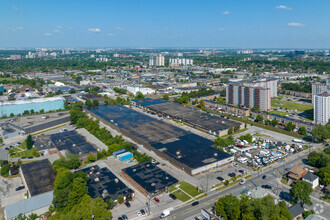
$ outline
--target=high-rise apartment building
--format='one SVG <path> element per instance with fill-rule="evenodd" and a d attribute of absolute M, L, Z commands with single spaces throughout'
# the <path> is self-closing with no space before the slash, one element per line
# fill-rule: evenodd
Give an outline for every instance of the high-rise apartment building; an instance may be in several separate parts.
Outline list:
<path fill-rule="evenodd" d="M 171 64 L 186 65 L 193 65 L 193 59 L 177 58 L 171 58 L 173 59 L 169 59 L 169 63 Z"/>
<path fill-rule="evenodd" d="M 314 95 L 317 95 L 325 92 L 329 94 L 330 94 L 330 86 L 329 81 L 327 84 L 317 83 L 313 83 L 312 86 L 312 100 L 314 104 Z"/>
<path fill-rule="evenodd" d="M 279 80 L 272 78 L 263 78 L 265 79 L 260 79 L 252 81 L 244 82 L 243 84 L 246 86 L 250 87 L 254 87 L 269 88 L 270 90 L 270 92 L 271 98 L 276 97 L 277 97 L 277 81 Z"/>
<path fill-rule="evenodd" d="M 226 97 L 227 103 L 234 105 L 238 105 L 243 106 L 248 108 L 252 108 L 255 107 L 262 111 L 270 111 L 271 109 L 271 89 L 269 88 L 255 87 L 247 86 L 243 84 L 239 83 L 229 83 L 228 85 L 227 83 L 226 93 Z"/>
<path fill-rule="evenodd" d="M 330 120 L 330 94 L 325 92 L 324 93 L 318 94 L 313 96 L 314 104 L 314 122 L 317 124 L 323 125 L 327 124 Z"/>
<path fill-rule="evenodd" d="M 159 55 L 151 55 L 149 61 L 149 66 L 164 66 L 165 64 L 165 60 L 163 55 L 161 54 L 157 54 Z"/>

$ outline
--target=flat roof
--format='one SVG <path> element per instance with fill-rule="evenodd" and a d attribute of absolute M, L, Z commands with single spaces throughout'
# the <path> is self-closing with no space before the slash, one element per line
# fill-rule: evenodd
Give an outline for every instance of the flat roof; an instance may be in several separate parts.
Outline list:
<path fill-rule="evenodd" d="M 34 197 L 32 197 L 28 199 L 22 200 L 18 202 L 11 204 L 5 207 L 5 213 L 6 219 L 11 219 L 16 217 L 20 214 L 22 213 L 23 214 L 32 212 L 41 208 L 46 207 L 52 204 L 53 196 L 53 191 L 45 193 L 44 193 Z"/>
<path fill-rule="evenodd" d="M 177 161 L 193 169 L 197 168 L 231 157 L 230 155 L 213 147 L 214 143 L 210 140 L 164 122 L 121 105 L 99 105 L 98 108 L 91 108 L 89 111 L 106 121 L 120 128 L 133 138 L 137 138 L 147 143 L 156 150 L 165 154 Z"/>
<path fill-rule="evenodd" d="M 92 152 L 96 153 L 97 151 L 95 147 L 93 145 L 86 141 L 86 139 L 75 131 L 74 130 L 72 131 L 68 131 L 49 135 L 49 138 L 59 151 L 67 150 L 70 154 L 74 154 L 78 155 L 83 154 L 87 155 Z"/>
<path fill-rule="evenodd" d="M 240 123 L 229 120 L 222 117 L 209 114 L 197 109 L 187 106 L 172 102 L 160 99 L 148 99 L 133 100 L 138 104 L 147 107 L 152 110 L 158 112 L 165 114 L 191 124 L 199 128 L 207 130 L 211 130 L 212 132 L 216 132 L 229 129 L 235 126 L 240 124 Z"/>
<path fill-rule="evenodd" d="M 128 197 L 133 196 L 131 195 L 135 192 L 133 190 L 129 188 L 115 175 L 107 168 L 106 167 L 102 168 L 101 168 L 97 165 L 90 167 L 80 170 L 86 173 L 89 178 L 87 182 L 88 189 L 89 195 L 93 198 L 95 198 L 100 197 L 104 199 L 108 199 L 109 197 L 113 200 L 117 200 L 119 195 L 120 195 L 127 198 Z M 109 195 L 105 197 L 101 197 L 105 189 L 108 194 Z"/>
<path fill-rule="evenodd" d="M 54 188 L 54 182 L 56 177 L 56 173 L 48 159 L 42 159 L 44 160 L 35 161 L 30 163 L 22 164 L 21 167 L 22 172 L 27 186 L 30 193 L 32 197 L 46 192 L 52 191 Z"/>
<path fill-rule="evenodd" d="M 125 173 L 130 177 L 150 194 L 156 193 L 160 190 L 175 184 L 178 183 L 178 180 L 163 170 L 149 162 L 144 162 L 121 170 Z"/>

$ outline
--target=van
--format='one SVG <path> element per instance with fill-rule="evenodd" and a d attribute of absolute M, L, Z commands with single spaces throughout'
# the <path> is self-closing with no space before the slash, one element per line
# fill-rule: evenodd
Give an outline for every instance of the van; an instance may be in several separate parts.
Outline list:
<path fill-rule="evenodd" d="M 170 211 L 171 210 L 167 209 L 163 211 L 160 216 L 162 218 L 166 217 L 170 215 Z"/>

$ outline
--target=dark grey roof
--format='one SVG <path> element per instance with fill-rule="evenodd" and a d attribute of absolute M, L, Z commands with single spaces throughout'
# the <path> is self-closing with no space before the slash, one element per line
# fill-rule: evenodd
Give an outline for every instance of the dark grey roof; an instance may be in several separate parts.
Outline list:
<path fill-rule="evenodd" d="M 296 204 L 294 205 L 290 207 L 289 207 L 288 211 L 292 214 L 292 218 L 294 218 L 303 213 L 304 211 L 304 210 L 301 206 L 300 204 Z"/>
<path fill-rule="evenodd" d="M 304 179 L 305 179 L 311 182 L 312 182 L 317 179 L 318 179 L 318 175 L 317 177 L 316 175 L 309 172 L 310 173 L 308 173 L 301 178 Z"/>

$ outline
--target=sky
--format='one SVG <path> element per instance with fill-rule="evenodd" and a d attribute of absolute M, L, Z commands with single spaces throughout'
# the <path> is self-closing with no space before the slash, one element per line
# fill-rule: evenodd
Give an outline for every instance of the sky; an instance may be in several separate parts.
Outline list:
<path fill-rule="evenodd" d="M 186 0 L 44 0 L 0 0 L 0 48 L 45 47 L 70 48 L 97 48 L 101 47 L 120 48 L 161 48 L 165 47 L 194 48 L 309 48 L 330 48 L 330 0 L 324 0 Z"/>

